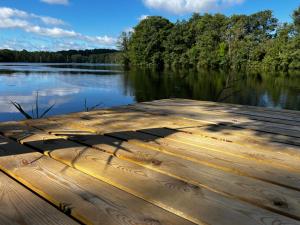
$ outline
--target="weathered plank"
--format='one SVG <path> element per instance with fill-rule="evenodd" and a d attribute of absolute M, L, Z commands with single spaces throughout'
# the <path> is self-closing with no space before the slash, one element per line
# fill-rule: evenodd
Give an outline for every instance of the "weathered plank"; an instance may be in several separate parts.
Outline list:
<path fill-rule="evenodd" d="M 240 224 L 241 220 L 245 224 L 271 224 L 275 222 L 296 224 L 300 223 L 295 220 L 291 220 L 286 217 L 252 205 L 244 203 L 237 199 L 233 199 L 194 184 L 188 183 L 170 176 L 150 170 L 142 166 L 116 158 L 111 155 L 101 151 L 83 146 L 60 138 L 54 137 L 54 139 L 47 140 L 42 136 L 37 138 L 44 141 L 36 141 L 34 137 L 28 137 L 21 141 L 44 150 L 53 158 L 104 181 L 133 194 L 163 208 L 196 223 L 219 224 Z"/>
<path fill-rule="evenodd" d="M 140 224 L 146 225 L 151 224 L 166 224 L 171 225 L 192 224 L 192 223 L 136 197 L 94 178 L 76 170 L 40 153 L 36 152 L 32 149 L 16 143 L 6 138 L 0 136 L 0 169 L 16 179 L 35 192 L 57 206 L 83 223 L 90 224 L 111 224 L 115 225 Z"/>
<path fill-rule="evenodd" d="M 34 194 L 6 175 L 0 172 L 0 225 L 22 225 L 26 224 L 37 225 L 55 225 L 60 224 L 65 225 L 69 224 L 72 225 L 79 224 L 66 215 L 56 209 L 48 203 Z"/>

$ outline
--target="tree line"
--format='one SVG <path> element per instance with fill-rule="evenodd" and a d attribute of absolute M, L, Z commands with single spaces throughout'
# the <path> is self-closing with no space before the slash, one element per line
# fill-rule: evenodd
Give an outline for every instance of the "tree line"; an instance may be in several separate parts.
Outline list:
<path fill-rule="evenodd" d="M 32 52 L 24 50 L 20 51 L 8 50 L 9 49 L 0 50 L 0 62 L 21 62 L 44 63 L 118 63 L 120 60 L 119 52 L 117 50 L 107 49 L 80 50 L 73 50 L 53 52 L 43 51 L 36 51 Z"/>
<path fill-rule="evenodd" d="M 119 47 L 121 51 L 122 61 L 126 66 L 153 66 L 159 68 L 169 67 L 180 68 L 230 69 L 238 70 L 249 69 L 262 69 L 278 71 L 284 71 L 296 69 L 300 69 L 300 7 L 294 11 L 292 17 L 294 22 L 288 23 L 280 23 L 273 15 L 272 11 L 268 10 L 262 11 L 249 15 L 238 15 L 226 16 L 222 14 L 194 14 L 189 20 L 177 21 L 175 24 L 160 16 L 152 16 L 143 20 L 135 27 L 133 32 L 127 33 L 123 32 L 120 38 Z"/>

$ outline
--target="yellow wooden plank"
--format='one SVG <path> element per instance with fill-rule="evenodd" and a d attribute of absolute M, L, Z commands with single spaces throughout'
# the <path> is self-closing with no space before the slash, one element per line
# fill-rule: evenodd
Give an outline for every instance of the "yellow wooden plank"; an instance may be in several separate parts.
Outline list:
<path fill-rule="evenodd" d="M 208 111 L 204 111 L 195 107 L 184 107 L 184 111 L 182 107 L 170 106 L 160 106 L 154 105 L 150 103 L 146 104 L 137 104 L 131 107 L 134 109 L 141 110 L 147 112 L 154 112 L 160 114 L 165 114 L 174 115 L 190 119 L 197 120 L 208 121 L 216 123 L 228 123 L 233 125 L 250 129 L 258 130 L 266 132 L 288 135 L 294 137 L 300 137 L 299 130 L 300 122 L 294 121 L 285 121 L 283 124 L 282 120 L 276 119 L 271 119 L 258 121 L 253 119 L 249 116 L 235 115 L 231 113 L 221 112 Z"/>
<path fill-rule="evenodd" d="M 86 224 L 111 224 L 115 225 L 140 224 L 147 225 L 152 223 L 173 225 L 192 224 L 192 223 L 136 197 L 78 171 L 40 153 L 36 152 L 31 149 L 16 143 L 6 138 L 0 136 L 0 169 L 16 179 L 32 190 L 51 202 L 80 221 Z"/>
<path fill-rule="evenodd" d="M 279 151 L 274 149 L 270 149 L 262 147 L 256 149 L 250 146 L 244 146 L 239 144 L 214 140 L 209 138 L 205 138 L 182 132 L 172 129 L 162 128 L 157 129 L 145 129 L 140 131 L 151 135 L 155 135 L 175 142 L 184 143 L 191 146 L 197 147 L 204 148 L 209 151 L 241 158 L 247 160 L 255 160 L 260 162 L 260 163 L 273 165 L 278 167 L 282 167 L 286 169 L 300 172 L 300 148 L 294 148 L 296 154 L 292 154 L 285 153 L 283 148 Z"/>
<path fill-rule="evenodd" d="M 210 166 L 218 168 L 226 171 L 230 171 L 238 174 L 251 177 L 290 188 L 300 190 L 300 174 L 294 171 L 267 164 L 263 164 L 254 160 L 251 161 L 228 154 L 221 154 L 218 152 L 210 151 L 204 147 L 194 146 L 184 143 L 167 140 L 164 138 L 154 137 L 150 135 L 137 132 L 132 134 L 128 142 L 134 144 L 157 151 L 161 151 L 182 158 L 195 162 L 205 163 Z"/>
<path fill-rule="evenodd" d="M 273 127 L 262 124 L 254 127 L 251 122 L 243 125 L 236 125 L 236 120 L 231 118 L 230 123 L 224 126 L 222 121 L 227 119 L 222 117 L 221 117 L 216 121 L 208 121 L 204 119 L 208 115 L 196 114 L 204 117 L 201 119 L 191 119 L 168 115 L 169 116 L 155 115 L 149 116 L 148 114 L 144 115 L 142 111 L 135 116 L 128 116 L 125 114 L 118 114 L 118 113 L 100 117 L 89 120 L 79 120 L 75 118 L 71 120 L 65 120 L 54 118 L 50 118 L 50 120 L 55 120 L 55 122 L 51 122 L 49 124 L 43 124 L 36 122 L 30 125 L 35 125 L 42 129 L 56 133 L 67 133 L 63 130 L 69 131 L 78 129 L 81 130 L 87 130 L 91 132 L 105 133 L 117 130 L 128 130 L 159 127 L 163 127 L 163 126 L 175 128 L 194 126 L 198 125 L 200 126 L 212 124 L 210 125 L 212 126 L 216 124 L 225 129 L 231 131 L 237 130 L 236 134 L 243 133 L 247 133 L 246 135 L 261 140 L 265 139 L 269 142 L 279 142 L 297 145 L 300 145 L 300 138 L 296 138 L 292 136 L 299 136 L 300 132 L 281 128 L 279 129 L 273 129 Z M 163 112 L 158 110 L 160 114 Z M 54 126 L 49 126 L 52 123 Z"/>
<path fill-rule="evenodd" d="M 56 209 L 48 203 L 32 193 L 10 178 L 6 175 L 1 172 L 0 173 L 0 225 L 22 225 L 26 224 L 37 225 L 55 225 L 59 224 L 66 225 L 72 225 L 79 224 L 66 215 Z"/>
<path fill-rule="evenodd" d="M 175 121 L 171 121 L 165 116 L 155 116 L 150 114 L 147 116 L 140 112 L 136 112 L 133 114 L 125 114 L 125 113 L 102 116 L 97 119 L 89 120 L 82 120 L 75 118 L 69 119 L 65 119 L 49 118 L 49 120 L 35 121 L 24 121 L 27 125 L 41 129 L 45 131 L 57 134 L 71 133 L 94 132 L 99 132 L 103 131 L 108 132 L 118 130 L 123 130 L 149 128 L 153 128 L 159 126 L 174 126 Z M 0 129 L 1 131 L 1 124 Z"/>
<path fill-rule="evenodd" d="M 242 152 L 244 156 L 259 160 L 263 160 L 266 162 L 277 163 L 281 164 L 283 162 L 287 166 L 295 168 L 299 167 L 299 162 L 293 158 L 300 157 L 300 153 L 299 148 L 288 146 L 283 145 L 275 146 L 271 144 L 267 140 L 260 145 L 257 144 L 259 137 L 254 140 L 249 134 L 243 136 L 245 137 L 238 141 L 243 144 L 242 147 L 233 143 L 218 143 L 215 139 L 228 141 L 233 142 L 239 137 L 244 132 L 232 131 L 230 132 L 226 130 L 223 132 L 223 128 L 219 126 L 212 126 L 204 127 L 202 126 L 198 128 L 179 128 L 180 130 L 189 131 L 195 131 L 196 129 L 207 130 L 214 130 L 213 135 L 209 136 L 213 138 L 211 140 L 203 139 L 193 135 L 191 141 L 195 140 L 209 142 L 212 146 L 208 149 L 214 149 L 215 145 L 222 149 L 230 149 L 235 150 L 234 154 L 238 156 Z M 0 125 L 0 130 L 8 136 L 17 139 L 28 136 L 28 134 L 41 132 L 30 128 L 19 123 L 5 123 Z M 120 130 L 119 124 L 112 127 L 105 124 L 102 126 L 89 126 L 89 130 L 94 130 L 101 133 L 105 131 L 110 132 L 108 131 L 121 130 L 127 128 L 126 124 L 122 125 Z M 52 125 L 56 125 L 60 123 L 49 121 L 40 121 L 34 122 L 39 124 L 42 128 L 48 124 Z M 83 132 L 77 130 L 75 133 L 68 128 L 64 130 L 63 134 L 80 134 L 82 135 L 87 132 Z M 133 128 L 139 127 L 143 125 L 143 124 L 131 122 Z M 177 123 L 170 119 L 172 124 L 176 127 Z M 230 136 L 235 140 L 226 137 L 231 133 L 234 133 Z M 249 140 L 251 145 L 243 145 Z M 172 136 L 179 135 L 176 130 L 176 134 L 172 134 Z M 255 149 L 253 146 L 253 142 L 257 145 Z M 68 122 L 64 127 L 70 126 Z M 102 118 L 101 121 L 105 122 L 105 118 Z M 222 134 L 218 135 L 220 129 Z M 27 129 L 30 129 L 30 132 L 27 132 Z M 180 135 L 182 136 L 185 134 L 181 133 Z M 163 131 L 163 128 L 158 130 Z M 185 135 L 186 138 L 190 135 Z M 223 133 L 227 135 L 224 137 Z M 218 148 L 215 150 L 220 151 Z M 127 123 L 127 119 L 124 123 Z M 264 144 L 268 142 L 268 145 Z M 207 132 L 204 133 L 207 135 Z M 85 128 L 82 130 L 86 130 Z M 204 135 L 200 133 L 202 136 Z"/>
<path fill-rule="evenodd" d="M 106 136 L 96 135 L 88 135 L 84 136 L 79 136 L 69 137 L 70 139 L 112 154 L 122 159 L 125 159 L 154 170 L 194 184 L 206 187 L 222 193 L 228 195 L 268 208 L 280 211 L 284 214 L 288 214 L 296 218 L 300 215 L 300 206 L 297 201 L 300 197 L 300 192 L 291 190 L 247 177 L 240 176 L 210 167 L 204 164 L 197 163 L 160 152 L 134 145 L 129 144 L 128 142 Z M 46 145 L 41 140 L 48 138 L 50 140 L 55 137 L 36 135 L 24 141 L 29 144 L 40 149 L 49 150 L 50 143 Z M 129 140 L 133 136 L 133 132 L 118 132 L 110 135 Z M 283 200 L 280 204 L 276 204 L 278 200 Z M 55 149 L 55 140 L 52 144 Z"/>
<path fill-rule="evenodd" d="M 300 112 L 295 110 L 278 109 L 274 108 L 262 107 L 243 105 L 234 104 L 217 102 L 203 101 L 187 99 L 164 99 L 160 100 L 152 101 L 152 103 L 157 104 L 162 104 L 167 105 L 165 104 L 182 107 L 187 106 L 198 106 L 205 107 L 208 109 L 233 110 L 236 112 L 240 111 L 238 112 L 244 111 L 248 113 L 257 113 L 271 115 L 275 115 L 284 116 L 288 119 L 295 117 L 299 118 L 300 114 Z"/>
<path fill-rule="evenodd" d="M 221 124 L 217 121 L 213 122 L 209 122 L 205 120 L 196 119 L 190 119 L 167 115 L 162 116 L 145 114 L 142 112 L 136 112 L 130 116 L 126 115 L 126 113 L 114 113 L 106 116 L 101 114 L 96 117 L 98 118 L 83 119 L 79 117 L 67 118 L 48 118 L 52 121 L 45 120 L 37 121 L 24 121 L 31 126 L 36 126 L 41 129 L 55 133 L 69 133 L 73 132 L 74 134 L 78 132 L 112 132 L 116 130 L 122 130 L 150 128 L 167 126 L 168 127 L 177 128 L 193 126 L 200 125 L 198 126 Z M 218 126 L 231 131 L 238 130 L 235 134 L 244 133 L 249 137 L 261 140 L 265 140 L 275 142 L 279 142 L 297 145 L 300 145 L 300 138 L 291 137 L 279 134 L 282 131 L 275 131 L 278 135 L 274 133 L 272 127 L 268 127 L 266 131 L 271 131 L 273 133 L 269 133 L 256 130 L 254 131 L 242 126 L 239 128 L 235 127 L 235 120 L 231 120 L 232 123 L 225 126 L 221 125 Z M 294 132 L 294 130 L 292 135 L 298 135 L 299 132 Z M 92 130 L 91 126 L 95 127 Z M 284 130 L 283 133 L 288 131 Z"/>
<path fill-rule="evenodd" d="M 294 139 L 290 140 L 291 144 L 296 144 L 292 145 L 286 143 L 284 137 L 279 138 L 274 135 L 267 135 L 257 132 L 230 127 L 218 125 L 209 124 L 209 125 L 205 124 L 201 126 L 180 127 L 176 130 L 190 134 L 191 134 L 195 137 L 208 138 L 214 140 L 221 141 L 229 143 L 236 143 L 240 145 L 246 146 L 264 151 L 273 151 L 277 152 L 281 154 L 288 154 L 292 156 L 299 156 L 300 152 L 297 143 L 293 143 Z"/>
<path fill-rule="evenodd" d="M 261 208 L 244 203 L 237 199 L 233 199 L 212 191 L 167 175 L 150 170 L 142 166 L 116 158 L 111 155 L 101 151 L 83 146 L 63 139 L 54 137 L 49 140 L 44 140 L 47 138 L 41 137 L 42 141 L 38 141 L 33 137 L 27 137 L 23 142 L 45 150 L 53 158 L 106 182 L 146 200 L 165 209 L 192 221 L 196 223 L 219 224 L 225 225 L 228 224 L 245 224 L 271 224 L 276 221 L 283 223 L 300 224 L 300 222 Z"/>
<path fill-rule="evenodd" d="M 258 160 L 263 161 L 261 162 L 276 164 L 288 167 L 295 168 L 299 167 L 299 161 L 294 157 L 296 156 L 300 157 L 300 152 L 298 149 L 294 149 L 292 156 L 283 152 L 287 149 L 281 149 L 281 151 L 276 150 L 276 154 L 274 151 L 266 151 L 269 149 L 261 148 L 256 149 L 245 146 L 240 146 L 233 143 L 228 144 L 216 142 L 213 140 L 206 139 L 202 139 L 205 145 L 211 145 L 206 147 L 206 149 L 214 150 L 214 151 L 233 155 L 238 157 L 247 158 Z M 108 131 L 121 130 L 127 128 L 132 128 L 141 127 L 143 122 L 139 122 L 133 121 L 128 124 L 128 120 L 124 120 L 126 121 L 121 125 L 117 122 L 115 122 L 119 125 L 112 125 L 112 126 L 105 124 L 102 126 L 97 126 L 99 125 L 89 127 L 90 130 L 94 130 L 101 133 L 105 131 L 110 132 Z M 193 139 L 199 142 L 201 138 L 196 139 L 192 136 L 188 142 L 193 142 Z M 189 137 L 189 135 L 182 134 L 181 132 L 181 136 Z M 105 123 L 105 117 L 100 120 Z M 163 129 L 153 129 L 154 131 L 157 130 L 163 131 Z M 172 121 L 169 123 L 175 125 Z M 177 136 L 180 134 L 172 134 Z M 175 136 L 173 139 L 177 139 Z M 227 151 L 231 149 L 233 151 Z M 167 138 L 172 138 L 171 136 Z M 291 150 L 288 151 L 291 152 Z"/>

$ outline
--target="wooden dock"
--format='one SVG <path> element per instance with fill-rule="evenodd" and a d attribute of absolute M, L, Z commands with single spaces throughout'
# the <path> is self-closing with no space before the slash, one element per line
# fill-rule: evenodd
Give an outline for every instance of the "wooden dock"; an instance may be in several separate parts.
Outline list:
<path fill-rule="evenodd" d="M 0 225 L 22 224 L 90 224 L 113 225 L 186 225 L 198 224 L 211 225 L 300 225 L 300 111 L 281 110 L 179 99 L 170 99 L 143 103 L 122 107 L 85 112 L 47 118 L 47 119 L 0 123 Z"/>

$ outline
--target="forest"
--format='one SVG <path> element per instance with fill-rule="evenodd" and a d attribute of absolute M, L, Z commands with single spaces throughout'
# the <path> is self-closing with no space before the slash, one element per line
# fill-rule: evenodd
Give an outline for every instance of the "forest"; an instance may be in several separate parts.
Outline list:
<path fill-rule="evenodd" d="M 122 62 L 128 66 L 136 66 L 164 68 L 166 67 L 177 68 L 221 69 L 243 70 L 247 69 L 281 71 L 295 70 L 300 69 L 300 7 L 292 13 L 292 22 L 288 23 L 280 23 L 270 10 L 261 11 L 250 15 L 238 15 L 226 16 L 222 14 L 195 14 L 188 20 L 179 21 L 173 23 L 163 17 L 155 16 L 151 16 L 143 20 L 135 27 L 132 32 L 127 33 L 123 32 L 120 38 L 119 47 L 122 52 Z"/>
<path fill-rule="evenodd" d="M 106 49 L 81 50 L 73 50 L 53 52 L 40 51 L 36 51 L 32 52 L 24 50 L 20 51 L 8 50 L 7 49 L 0 50 L 0 62 L 21 62 L 44 63 L 116 63 L 120 62 L 118 50 Z"/>

